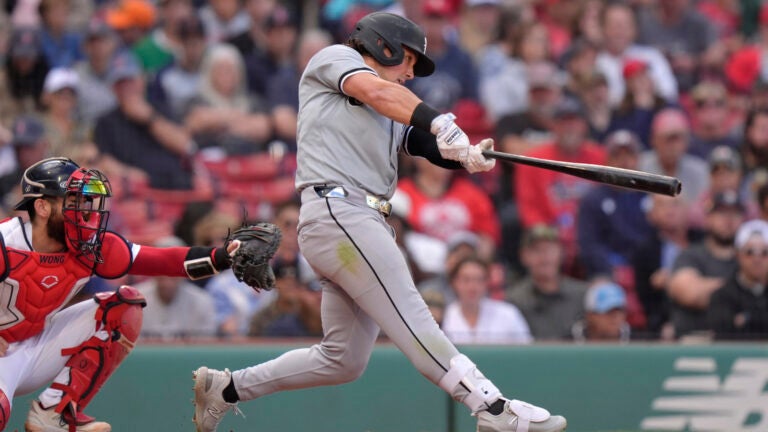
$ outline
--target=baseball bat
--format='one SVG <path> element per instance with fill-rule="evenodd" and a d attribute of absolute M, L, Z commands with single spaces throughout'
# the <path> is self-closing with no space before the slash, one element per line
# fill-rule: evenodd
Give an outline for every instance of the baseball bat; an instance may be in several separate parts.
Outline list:
<path fill-rule="evenodd" d="M 592 164 L 557 161 L 488 150 L 481 152 L 485 157 L 547 169 L 610 185 L 647 192 L 675 196 L 681 192 L 681 183 L 677 178 L 639 171 Z"/>

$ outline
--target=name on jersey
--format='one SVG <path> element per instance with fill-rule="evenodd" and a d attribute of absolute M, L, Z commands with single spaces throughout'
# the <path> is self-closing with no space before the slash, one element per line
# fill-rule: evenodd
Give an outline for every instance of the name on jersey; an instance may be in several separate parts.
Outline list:
<path fill-rule="evenodd" d="M 62 255 L 40 255 L 40 263 L 43 264 L 63 264 L 65 260 L 66 255 L 60 254 Z"/>

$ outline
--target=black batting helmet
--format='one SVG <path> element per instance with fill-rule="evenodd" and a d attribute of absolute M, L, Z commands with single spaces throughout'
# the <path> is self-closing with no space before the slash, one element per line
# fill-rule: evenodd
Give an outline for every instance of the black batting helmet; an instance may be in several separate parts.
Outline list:
<path fill-rule="evenodd" d="M 76 171 L 79 167 L 76 163 L 67 158 L 58 157 L 54 157 L 39 161 L 25 170 L 21 180 L 21 185 L 23 197 L 14 208 L 16 210 L 25 210 L 28 203 L 38 198 L 45 196 L 49 196 L 64 197 L 67 191 L 67 183 L 72 173 Z"/>
<path fill-rule="evenodd" d="M 433 74 L 435 67 L 434 63 L 426 54 L 426 36 L 418 25 L 404 17 L 386 12 L 373 12 L 359 20 L 349 38 L 350 41 L 356 42 L 360 45 L 381 64 L 387 66 L 394 66 L 403 62 L 404 54 L 403 45 L 418 53 L 418 59 L 414 66 L 414 75 L 419 76 L 427 76 Z M 385 48 L 389 50 L 390 56 L 385 53 Z"/>

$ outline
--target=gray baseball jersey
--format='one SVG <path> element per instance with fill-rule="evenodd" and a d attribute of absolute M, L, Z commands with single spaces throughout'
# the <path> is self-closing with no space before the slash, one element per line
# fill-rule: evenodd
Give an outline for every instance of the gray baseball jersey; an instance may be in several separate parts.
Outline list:
<path fill-rule="evenodd" d="M 302 190 L 299 229 L 299 244 L 303 254 L 321 280 L 323 291 L 321 311 L 324 334 L 322 342 L 309 348 L 290 351 L 271 361 L 233 372 L 233 380 L 241 400 L 250 400 L 276 391 L 342 383 L 357 378 L 365 368 L 381 328 L 422 374 L 437 385 L 450 368 L 451 360 L 460 353 L 440 329 L 415 286 L 406 262 L 394 239 L 394 232 L 380 212 L 369 206 L 371 195 L 389 198 L 395 189 L 397 174 L 397 151 L 407 128 L 379 114 L 344 94 L 344 81 L 355 73 L 377 73 L 364 63 L 362 56 L 347 46 L 335 45 L 320 51 L 309 63 L 299 84 L 299 112 L 297 189 Z M 314 185 L 340 185 L 331 193 L 318 193 Z M 460 401 L 468 392 L 460 385 L 452 394 Z"/>
<path fill-rule="evenodd" d="M 298 142 L 296 184 L 298 191 L 312 184 L 334 184 L 358 187 L 378 196 L 390 198 L 395 191 L 397 172 L 397 153 L 406 127 L 376 113 L 372 108 L 363 105 L 343 93 L 343 86 L 346 79 L 357 73 L 377 73 L 365 64 L 361 55 L 347 46 L 333 45 L 322 50 L 313 57 L 306 68 L 299 86 Z"/>

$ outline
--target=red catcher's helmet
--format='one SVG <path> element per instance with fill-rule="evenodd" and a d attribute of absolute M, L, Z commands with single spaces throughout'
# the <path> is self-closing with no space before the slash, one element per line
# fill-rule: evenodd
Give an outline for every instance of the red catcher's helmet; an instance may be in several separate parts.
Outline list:
<path fill-rule="evenodd" d="M 66 184 L 66 189 L 62 211 L 64 220 L 66 241 L 70 250 L 85 258 L 93 263 L 103 263 L 101 247 L 109 216 L 109 212 L 106 206 L 107 198 L 111 196 L 111 188 L 107 177 L 98 170 L 92 169 L 78 168 L 69 178 Z"/>

